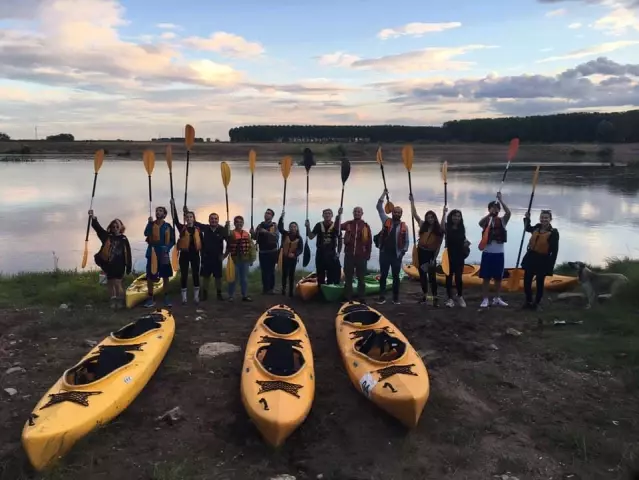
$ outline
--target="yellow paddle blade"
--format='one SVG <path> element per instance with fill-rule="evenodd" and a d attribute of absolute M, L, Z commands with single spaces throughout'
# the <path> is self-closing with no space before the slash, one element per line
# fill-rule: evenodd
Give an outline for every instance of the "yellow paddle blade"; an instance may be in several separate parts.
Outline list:
<path fill-rule="evenodd" d="M 290 173 L 292 165 L 292 158 L 291 156 L 287 156 L 282 159 L 281 164 L 281 171 L 282 175 L 285 180 L 287 179 Z"/>
<path fill-rule="evenodd" d="M 378 147 L 376 155 L 376 161 L 378 164 L 382 164 L 383 162 L 382 150 L 381 146 L 379 147 Z"/>
<path fill-rule="evenodd" d="M 235 268 L 234 263 L 231 256 L 229 256 L 227 261 L 225 273 L 226 278 L 227 282 L 231 283 L 235 281 Z"/>
<path fill-rule="evenodd" d="M 94 161 L 94 173 L 98 173 L 103 163 L 105 154 L 104 150 L 100 149 L 95 152 Z"/>
<path fill-rule="evenodd" d="M 254 174 L 256 163 L 256 154 L 255 150 L 251 149 L 249 153 L 249 167 L 251 174 Z"/>
<path fill-rule="evenodd" d="M 151 261 L 151 272 L 154 276 L 158 271 L 158 261 L 156 253 L 154 248 L 152 248 Z"/>
<path fill-rule="evenodd" d="M 444 249 L 442 256 L 441 265 L 443 273 L 448 276 L 450 273 L 450 269 L 448 251 L 447 249 Z"/>
<path fill-rule="evenodd" d="M 402 157 L 405 168 L 409 171 L 411 171 L 412 170 L 414 154 L 413 148 L 411 145 L 407 145 L 403 147 L 402 152 Z"/>
<path fill-rule="evenodd" d="M 172 263 L 172 267 L 175 268 L 178 264 L 178 249 L 177 247 L 173 247 L 171 263 Z"/>
<path fill-rule="evenodd" d="M 88 241 L 85 241 L 85 246 L 83 254 L 81 268 L 85 268 L 87 264 L 88 258 Z"/>
<path fill-rule="evenodd" d="M 522 268 L 518 268 L 510 270 L 509 274 L 510 276 L 508 280 L 508 290 L 512 292 L 519 291 L 523 276 L 524 273 Z"/>
<path fill-rule="evenodd" d="M 533 186 L 533 190 L 535 189 L 537 184 L 540 170 L 540 166 L 537 166 L 533 177 L 533 183 L 532 181 Z"/>
<path fill-rule="evenodd" d="M 187 124 L 185 128 L 185 142 L 186 148 L 190 151 L 195 142 L 195 132 L 194 127 L 189 124 Z"/>
<path fill-rule="evenodd" d="M 167 165 L 170 172 L 172 171 L 172 149 L 171 145 L 167 145 L 165 152 L 165 156 Z"/>
<path fill-rule="evenodd" d="M 277 267 L 279 271 L 282 271 L 283 257 L 283 248 L 282 250 L 281 248 L 279 253 Z"/>
<path fill-rule="evenodd" d="M 143 161 L 145 169 L 148 175 L 151 176 L 154 169 L 155 161 L 155 153 L 151 150 L 145 150 L 143 154 Z"/>
<path fill-rule="evenodd" d="M 390 201 L 385 204 L 384 209 L 387 214 L 391 214 L 394 208 L 394 204 Z"/>
<path fill-rule="evenodd" d="M 225 162 L 221 162 L 221 166 L 220 164 L 221 169 L 222 181 L 225 188 L 227 188 L 230 183 L 231 177 L 231 171 L 229 165 Z"/>
<path fill-rule="evenodd" d="M 447 161 L 445 161 L 442 166 L 442 178 L 445 183 L 447 182 L 447 173 L 448 165 Z"/>

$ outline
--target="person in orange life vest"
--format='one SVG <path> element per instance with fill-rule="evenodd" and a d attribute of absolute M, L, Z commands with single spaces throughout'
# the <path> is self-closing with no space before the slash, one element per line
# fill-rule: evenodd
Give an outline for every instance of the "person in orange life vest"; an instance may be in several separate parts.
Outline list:
<path fill-rule="evenodd" d="M 155 222 L 152 217 L 148 217 L 148 222 L 144 232 L 148 245 L 146 253 L 146 257 L 147 261 L 146 270 L 148 297 L 144 304 L 145 308 L 150 308 L 155 305 L 154 298 L 154 290 L 153 286 L 157 279 L 162 278 L 164 289 L 164 305 L 169 308 L 171 304 L 167 293 L 169 280 L 173 275 L 173 268 L 170 261 L 170 250 L 175 244 L 175 234 L 173 226 L 164 220 L 169 212 L 165 207 L 160 206 L 155 209 L 156 218 Z M 152 274 L 152 251 L 154 251 L 157 259 L 158 269 L 156 274 Z"/>
<path fill-rule="evenodd" d="M 293 298 L 295 273 L 298 258 L 303 252 L 304 243 L 299 233 L 299 225 L 295 222 L 290 222 L 288 231 L 284 229 L 284 217 L 285 213 L 283 210 L 278 222 L 278 230 L 281 235 L 282 241 L 283 258 L 282 263 L 282 294 L 285 295 L 287 282 L 289 287 L 289 296 Z"/>
<path fill-rule="evenodd" d="M 278 253 L 279 233 L 277 229 L 277 224 L 273 222 L 274 214 L 273 210 L 269 208 L 265 212 L 264 217 L 264 221 L 260 223 L 254 231 L 250 230 L 251 235 L 257 242 L 259 250 L 259 260 L 262 279 L 263 294 L 273 294 L 275 286 L 275 270 L 278 260 Z"/>
<path fill-rule="evenodd" d="M 524 308 L 531 309 L 537 309 L 543 297 L 545 277 L 553 274 L 558 253 L 559 243 L 559 231 L 551 226 L 552 214 L 550 210 L 542 210 L 540 216 L 538 225 L 531 226 L 530 213 L 526 212 L 524 219 L 525 230 L 532 234 L 528 244 L 527 251 L 522 261 L 522 267 L 524 270 L 524 286 L 526 301 Z M 532 285 L 533 277 L 536 277 L 536 295 L 534 304 L 532 297 Z"/>
<path fill-rule="evenodd" d="M 255 259 L 252 241 L 249 232 L 243 230 L 244 219 L 241 215 L 234 217 L 234 229 L 230 234 L 227 243 L 226 257 L 230 255 L 235 266 L 235 280 L 229 283 L 228 287 L 229 301 L 233 301 L 237 282 L 241 286 L 242 300 L 248 302 L 253 301 L 248 295 L 248 276 L 249 268 L 253 263 Z"/>
<path fill-rule="evenodd" d="M 430 210 L 425 213 L 423 220 L 418 214 L 414 202 L 414 198 L 410 194 L 411 209 L 412 215 L 419 227 L 419 234 L 417 254 L 418 254 L 418 268 L 423 296 L 418 303 L 426 304 L 429 284 L 433 301 L 433 307 L 439 307 L 439 300 L 437 296 L 436 260 L 444 238 L 444 233 L 437 216 L 434 211 Z"/>
<path fill-rule="evenodd" d="M 339 285 L 341 278 L 341 267 L 337 250 L 341 215 L 343 210 L 340 208 L 335 222 L 332 222 L 333 213 L 331 209 L 326 209 L 322 212 L 323 222 L 318 222 L 311 232 L 310 227 L 310 221 L 307 219 L 305 223 L 306 230 L 306 234 L 309 240 L 314 240 L 317 236 L 317 242 L 315 259 L 316 263 L 316 272 L 318 284 Z"/>
<path fill-rule="evenodd" d="M 390 269 L 392 273 L 393 283 L 392 288 L 394 304 L 399 304 L 400 276 L 402 260 L 408 249 L 409 242 L 408 229 L 407 225 L 401 219 L 403 212 L 402 208 L 398 206 L 393 207 L 392 217 L 387 216 L 384 210 L 383 202 L 388 192 L 384 190 L 377 203 L 376 206 L 382 225 L 382 229 L 379 234 L 375 236 L 376 244 L 380 251 L 379 259 L 380 265 L 380 294 L 377 304 L 384 304 L 386 301 L 385 297 L 387 278 Z"/>
<path fill-rule="evenodd" d="M 508 304 L 501 299 L 500 295 L 504 269 L 504 245 L 507 241 L 507 234 L 506 227 L 511 216 L 511 211 L 503 200 L 501 193 L 497 193 L 497 197 L 498 201 L 491 201 L 488 205 L 489 214 L 484 217 L 478 222 L 483 231 L 482 236 L 488 230 L 488 243 L 482 253 L 479 275 L 483 280 L 482 289 L 483 298 L 480 308 L 487 308 L 489 305 L 489 298 L 490 281 L 493 280 L 495 284 L 496 292 L 492 302 L 492 306 L 508 306 Z M 505 212 L 503 217 L 499 216 L 502 204 Z"/>
<path fill-rule="evenodd" d="M 449 275 L 446 276 L 446 283 L 447 299 L 446 306 L 452 308 L 456 305 L 452 295 L 453 277 L 454 275 L 457 294 L 457 302 L 460 307 L 465 308 L 466 304 L 463 295 L 463 279 L 464 263 L 470 252 L 470 242 L 467 240 L 463 218 L 461 211 L 457 209 L 453 209 L 449 214 L 446 206 L 444 209 L 444 219 L 442 226 L 446 241 L 446 246 L 449 263 Z"/>
<path fill-rule="evenodd" d="M 177 220 L 178 214 L 173 198 L 170 202 L 171 206 L 171 210 L 174 222 L 180 235 L 177 245 L 179 252 L 179 261 L 181 288 L 181 299 L 183 305 L 187 303 L 187 288 L 189 268 L 190 265 L 193 280 L 194 292 L 194 301 L 196 305 L 199 303 L 200 279 L 200 266 L 201 260 L 200 255 L 203 239 L 200 228 L 196 224 L 196 220 L 194 212 L 188 210 L 186 206 L 184 208 L 184 217 L 185 223 L 181 223 Z"/>
<path fill-rule="evenodd" d="M 92 209 L 88 213 L 91 218 L 91 224 L 102 244 L 100 251 L 94 255 L 95 264 L 100 267 L 106 275 L 108 288 L 111 295 L 111 308 L 117 308 L 124 305 L 124 290 L 122 286 L 122 280 L 125 273 L 130 275 L 132 266 L 130 243 L 124 234 L 125 230 L 125 226 L 119 219 L 115 219 L 110 222 L 106 230 L 99 224 L 97 217 L 95 217 Z"/>
<path fill-rule="evenodd" d="M 345 232 L 343 243 L 344 247 L 344 270 L 345 278 L 344 295 L 347 301 L 350 301 L 353 293 L 353 278 L 355 274 L 358 281 L 358 292 L 357 297 L 360 302 L 365 303 L 365 276 L 367 272 L 367 263 L 371 256 L 372 242 L 372 238 L 370 226 L 362 219 L 363 215 L 363 210 L 360 206 L 353 209 L 353 219 L 345 222 L 340 225 L 340 229 Z"/>

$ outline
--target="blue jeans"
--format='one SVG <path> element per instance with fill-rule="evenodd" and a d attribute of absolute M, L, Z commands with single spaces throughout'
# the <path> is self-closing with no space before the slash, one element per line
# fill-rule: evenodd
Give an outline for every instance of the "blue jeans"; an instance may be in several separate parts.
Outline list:
<path fill-rule="evenodd" d="M 228 284 L 228 289 L 229 297 L 233 297 L 236 287 L 237 283 L 239 280 L 242 294 L 243 298 L 244 297 L 248 296 L 248 282 L 249 262 L 239 261 L 235 265 L 235 278 L 234 282 Z"/>

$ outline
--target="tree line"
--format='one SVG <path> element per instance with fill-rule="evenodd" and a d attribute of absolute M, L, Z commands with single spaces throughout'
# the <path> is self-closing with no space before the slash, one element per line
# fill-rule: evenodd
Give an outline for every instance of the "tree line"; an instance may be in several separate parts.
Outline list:
<path fill-rule="evenodd" d="M 639 109 L 630 111 L 611 113 L 575 113 L 538 116 L 458 120 L 446 122 L 440 127 L 426 126 L 379 125 L 373 126 L 309 125 L 256 125 L 236 127 L 229 130 L 230 142 L 271 142 L 332 143 L 371 142 L 375 143 L 410 142 L 455 142 L 504 143 L 515 137 L 520 138 L 522 142 L 537 143 L 588 143 L 592 142 L 615 143 L 630 143 L 639 142 Z"/>

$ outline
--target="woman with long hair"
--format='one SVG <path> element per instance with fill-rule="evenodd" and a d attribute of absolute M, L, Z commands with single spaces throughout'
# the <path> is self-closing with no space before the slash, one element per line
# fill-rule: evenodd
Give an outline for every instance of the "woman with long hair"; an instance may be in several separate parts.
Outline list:
<path fill-rule="evenodd" d="M 453 278 L 454 277 L 457 296 L 457 304 L 464 309 L 466 305 L 463 295 L 463 279 L 464 263 L 470 252 L 470 243 L 467 239 L 463 217 L 461 211 L 457 209 L 453 210 L 446 216 L 447 208 L 444 209 L 444 222 L 443 227 L 446 241 L 446 245 L 449 265 L 449 273 L 446 277 L 446 282 L 447 300 L 445 305 L 451 308 L 455 306 L 455 300 L 452 294 Z"/>

